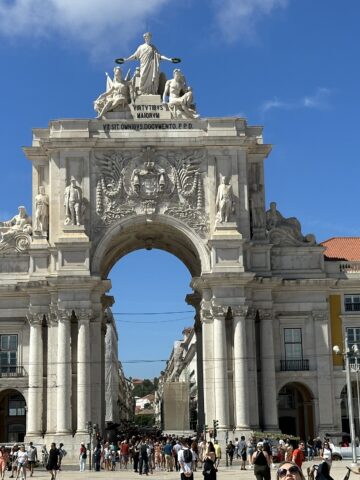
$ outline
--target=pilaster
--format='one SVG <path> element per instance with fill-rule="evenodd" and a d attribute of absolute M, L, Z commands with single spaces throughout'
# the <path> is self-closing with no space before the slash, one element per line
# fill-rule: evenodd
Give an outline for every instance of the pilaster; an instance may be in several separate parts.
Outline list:
<path fill-rule="evenodd" d="M 278 430 L 277 392 L 276 387 L 275 360 L 273 329 L 273 319 L 274 315 L 272 309 L 259 309 L 260 321 L 260 332 L 261 354 L 261 375 L 262 389 L 263 421 L 263 430 L 274 431 Z"/>

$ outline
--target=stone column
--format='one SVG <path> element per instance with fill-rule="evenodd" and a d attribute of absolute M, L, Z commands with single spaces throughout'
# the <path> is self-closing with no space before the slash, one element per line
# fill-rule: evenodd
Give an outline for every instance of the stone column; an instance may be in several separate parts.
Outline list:
<path fill-rule="evenodd" d="M 312 315 L 314 322 L 314 329 L 316 341 L 315 344 L 315 356 L 317 377 L 319 409 L 318 424 L 318 430 L 322 432 L 331 430 L 336 421 L 336 416 L 334 419 L 334 403 L 336 402 L 333 387 L 333 372 L 331 344 L 328 315 L 327 310 L 313 310 Z"/>
<path fill-rule="evenodd" d="M 211 311 L 207 301 L 201 301 L 201 310 L 200 315 L 202 326 L 202 343 L 203 361 L 202 365 L 203 371 L 203 384 L 204 406 L 204 425 L 206 424 L 209 426 L 212 421 L 215 417 L 214 393 L 213 350 L 213 328 Z"/>
<path fill-rule="evenodd" d="M 66 434 L 72 432 L 71 420 L 72 418 L 71 407 L 71 334 L 70 325 L 72 312 L 67 310 L 58 310 L 58 339 L 57 372 L 57 434 Z"/>
<path fill-rule="evenodd" d="M 249 429 L 249 412 L 248 395 L 249 391 L 248 380 L 248 367 L 247 356 L 246 333 L 246 318 L 247 308 L 244 304 L 239 306 L 232 308 L 233 316 L 234 338 L 234 348 L 233 352 L 234 360 L 234 370 L 233 374 L 234 380 L 235 408 L 235 412 L 236 430 Z"/>
<path fill-rule="evenodd" d="M 102 388 L 101 384 L 102 368 L 102 360 L 101 358 L 102 346 L 101 346 L 103 337 L 102 332 L 102 323 L 100 313 L 99 316 L 92 318 L 90 324 L 91 351 L 90 354 L 91 388 L 91 420 L 93 424 L 97 424 L 100 426 L 102 422 L 101 414 L 102 406 Z"/>
<path fill-rule="evenodd" d="M 228 388 L 227 356 L 225 318 L 227 309 L 221 306 L 217 306 L 213 305 L 211 310 L 213 317 L 214 352 L 214 390 L 213 388 L 215 399 L 215 416 L 214 420 L 218 420 L 219 430 L 226 430 L 229 426 L 229 411 Z"/>
<path fill-rule="evenodd" d="M 43 340 L 42 333 L 43 313 L 29 313 L 27 316 L 30 326 L 29 355 L 29 383 L 27 411 L 27 435 L 32 436 L 42 436 L 43 424 L 42 418 L 43 414 Z"/>
<path fill-rule="evenodd" d="M 202 326 L 200 316 L 200 308 L 201 296 L 196 292 L 186 296 L 186 302 L 190 305 L 194 307 L 196 311 L 194 319 L 195 319 L 194 327 L 196 338 L 196 349 L 197 371 L 196 377 L 197 383 L 197 402 L 198 424 L 198 432 L 202 432 L 205 424 L 204 401 L 204 391 L 203 368 L 203 345 Z"/>
<path fill-rule="evenodd" d="M 91 420 L 91 412 L 90 373 L 90 326 L 91 310 L 81 310 L 78 316 L 78 329 L 77 352 L 77 433 L 87 433 L 87 422 Z"/>
<path fill-rule="evenodd" d="M 273 310 L 263 309 L 259 310 L 260 320 L 261 368 L 262 396 L 262 404 L 263 426 L 264 430 L 273 431 L 278 430 L 277 392 L 276 387 L 275 356 L 274 348 L 273 329 Z"/>

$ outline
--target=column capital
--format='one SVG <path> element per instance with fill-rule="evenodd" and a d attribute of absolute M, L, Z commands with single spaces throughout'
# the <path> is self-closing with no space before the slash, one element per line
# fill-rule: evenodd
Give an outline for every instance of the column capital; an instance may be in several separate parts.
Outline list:
<path fill-rule="evenodd" d="M 28 312 L 26 316 L 29 323 L 31 327 L 41 326 L 43 322 L 44 318 L 44 314 L 40 312 Z"/>
<path fill-rule="evenodd" d="M 63 323 L 65 324 L 70 322 L 72 315 L 72 310 L 58 309 L 57 312 L 57 317 L 58 323 Z"/>
<path fill-rule="evenodd" d="M 188 294 L 186 295 L 185 300 L 187 304 L 193 306 L 197 312 L 199 310 L 202 300 L 201 296 L 198 292 L 194 292 L 190 294 Z"/>
<path fill-rule="evenodd" d="M 319 321 L 319 322 L 327 320 L 328 316 L 328 314 L 327 310 L 313 310 L 312 312 L 312 316 L 315 321 Z"/>
<path fill-rule="evenodd" d="M 261 320 L 272 320 L 274 317 L 274 311 L 271 309 L 258 309 L 259 315 Z"/>
<path fill-rule="evenodd" d="M 231 310 L 234 318 L 237 317 L 246 317 L 249 308 L 247 305 L 241 304 L 239 305 L 231 306 Z"/>
<path fill-rule="evenodd" d="M 75 312 L 78 320 L 78 322 L 86 323 L 90 321 L 93 315 L 93 313 L 92 309 L 83 308 L 78 311 Z"/>
<path fill-rule="evenodd" d="M 257 310 L 255 307 L 249 307 L 247 313 L 246 318 L 250 320 L 254 320 L 256 318 Z"/>

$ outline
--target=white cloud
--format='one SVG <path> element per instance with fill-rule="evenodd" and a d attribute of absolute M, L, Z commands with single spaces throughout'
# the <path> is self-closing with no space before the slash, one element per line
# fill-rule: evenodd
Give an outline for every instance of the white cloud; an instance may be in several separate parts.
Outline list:
<path fill-rule="evenodd" d="M 328 109 L 330 105 L 329 104 L 329 98 L 331 94 L 332 93 L 330 89 L 326 88 L 318 88 L 316 92 L 313 96 L 306 96 L 302 99 L 302 103 L 305 108 L 307 108 Z"/>
<path fill-rule="evenodd" d="M 276 8 L 284 8 L 288 5 L 288 0 L 213 0 L 217 10 L 216 17 L 217 22 L 227 41 L 233 41 L 240 37 L 250 38 L 255 36 L 255 28 L 258 21 L 262 18 L 271 14 Z"/>
<path fill-rule="evenodd" d="M 273 109 L 278 109 L 289 110 L 306 108 L 309 109 L 325 110 L 330 108 L 330 96 L 334 93 L 330 88 L 319 87 L 313 95 L 305 96 L 297 100 L 291 101 L 283 101 L 276 98 L 266 101 L 261 105 L 260 110 L 263 114 Z"/>
<path fill-rule="evenodd" d="M 55 33 L 71 42 L 76 42 L 82 46 L 90 49 L 95 53 L 103 50 L 107 45 L 121 42 L 126 44 L 142 26 L 144 29 L 147 18 L 158 11 L 164 5 L 175 0 L 47 0 L 13 0 L 9 2 L 0 2 L 0 35 L 13 38 L 21 36 L 28 37 L 46 37 Z"/>

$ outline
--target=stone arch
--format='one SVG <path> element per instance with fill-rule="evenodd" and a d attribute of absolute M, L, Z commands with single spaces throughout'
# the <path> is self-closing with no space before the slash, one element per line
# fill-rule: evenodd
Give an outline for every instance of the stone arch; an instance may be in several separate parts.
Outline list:
<path fill-rule="evenodd" d="M 12 443 L 17 442 L 23 442 L 26 432 L 26 419 L 27 409 L 25 397 L 21 391 L 13 388 L 8 388 L 0 390 L 0 443 L 8 442 Z"/>
<path fill-rule="evenodd" d="M 341 427 L 341 431 L 349 433 L 350 432 L 349 415 L 348 401 L 347 392 L 347 386 L 345 382 L 342 387 L 339 395 L 340 399 L 340 409 Z M 360 394 L 360 387 L 357 383 L 357 380 L 351 382 L 352 392 L 352 397 L 353 409 L 355 432 L 356 436 L 360 436 L 360 395 L 358 397 L 358 390 Z"/>
<path fill-rule="evenodd" d="M 278 411 L 279 427 L 282 433 L 299 436 L 305 440 L 310 435 L 313 439 L 315 433 L 314 423 L 314 411 L 313 404 L 314 396 L 312 391 L 309 386 L 301 382 L 284 382 L 278 392 Z"/>
<path fill-rule="evenodd" d="M 122 219 L 106 230 L 105 234 L 98 244 L 92 257 L 91 268 L 92 274 L 99 275 L 103 278 L 106 278 L 113 265 L 121 258 L 132 251 L 143 248 L 149 249 L 158 248 L 173 254 L 184 263 L 194 277 L 210 271 L 210 253 L 204 241 L 188 226 L 180 220 L 164 215 L 156 215 L 150 222 L 148 216 L 144 215 Z"/>

